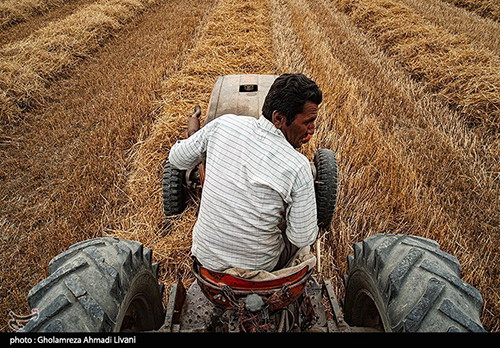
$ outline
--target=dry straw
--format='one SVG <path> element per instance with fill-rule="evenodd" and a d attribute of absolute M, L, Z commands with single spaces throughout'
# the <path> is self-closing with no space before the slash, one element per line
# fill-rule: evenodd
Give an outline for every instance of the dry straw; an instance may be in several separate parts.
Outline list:
<path fill-rule="evenodd" d="M 36 14 L 44 13 L 54 8 L 61 6 L 66 0 L 50 0 L 46 1 L 42 0 L 5 0 L 0 3 L 0 29 L 3 29 L 10 25 L 27 20 L 27 19 Z"/>
<path fill-rule="evenodd" d="M 500 22 L 500 4 L 498 1 L 494 0 L 443 0 L 453 4 L 457 6 L 465 8 L 474 12 L 480 15 Z"/>
<path fill-rule="evenodd" d="M 500 22 L 485 18 L 463 8 L 457 7 L 449 3 L 438 0 L 402 0 L 405 5 L 411 8 L 419 15 L 420 15 L 427 21 L 446 30 L 455 35 L 463 35 L 467 37 L 471 45 L 485 49 L 488 49 L 497 56 L 500 56 L 500 35 L 497 34 L 500 32 Z"/>
<path fill-rule="evenodd" d="M 3 122 L 8 121 L 30 106 L 43 99 L 47 84 L 65 69 L 88 55 L 133 17 L 155 2 L 153 0 L 103 0 L 83 8 L 77 12 L 61 20 L 53 22 L 21 41 L 8 44 L 0 49 L 0 102 L 0 118 Z"/>
<path fill-rule="evenodd" d="M 356 24 L 376 37 L 381 46 L 389 53 L 397 58 L 414 78 L 424 82 L 430 92 L 438 94 L 443 100 L 456 109 L 471 123 L 477 124 L 495 134 L 500 126 L 500 58 L 486 50 L 481 50 L 470 45 L 463 36 L 454 35 L 443 29 L 426 22 L 407 7 L 397 1 L 385 0 L 360 1 L 356 0 L 336 0 L 334 2 L 340 10 L 346 13 Z"/>
<path fill-rule="evenodd" d="M 339 165 L 339 197 L 331 231 L 321 237 L 323 276 L 333 278 L 340 298 L 347 254 L 352 253 L 352 244 L 372 234 L 382 232 L 414 234 L 438 240 L 444 250 L 458 257 L 463 267 L 464 280 L 479 288 L 485 299 L 484 326 L 499 331 L 498 273 L 499 191 L 499 144 L 464 122 L 464 115 L 487 126 L 494 123 L 487 105 L 498 106 L 484 90 L 485 82 L 497 89 L 494 70 L 472 70 L 495 64 L 497 59 L 469 44 L 466 39 L 429 24 L 407 7 L 393 1 L 301 0 L 220 0 L 204 4 L 202 18 L 190 17 L 195 0 L 186 3 L 179 0 L 171 21 L 204 23 L 198 31 L 168 45 L 174 51 L 164 64 L 152 63 L 146 67 L 138 54 L 135 69 L 164 69 L 155 75 L 164 77 L 162 86 L 152 82 L 161 95 L 151 118 L 142 113 L 155 94 L 154 87 L 147 87 L 147 98 L 137 89 L 126 87 L 127 93 L 99 93 L 100 83 L 92 74 L 83 74 L 97 90 L 73 97 L 74 105 L 68 102 L 76 110 L 85 99 L 81 114 L 72 109 L 43 113 L 30 120 L 40 122 L 50 144 L 44 144 L 42 136 L 26 139 L 1 135 L 0 151 L 16 146 L 21 156 L 9 159 L 16 169 L 25 166 L 42 177 L 44 185 L 8 196 L 12 207 L 23 208 L 0 220 L 0 227 L 5 233 L 2 256 L 25 260 L 25 264 L 5 262 L 4 282 L 11 291 L 2 301 L 2 307 L 12 308 L 12 303 L 24 303 L 26 293 L 46 268 L 46 260 L 79 238 L 104 234 L 140 241 L 153 250 L 155 262 L 159 262 L 161 281 L 169 284 L 178 279 L 191 280 L 190 269 L 191 231 L 196 219 L 196 197 L 184 213 L 170 219 L 163 218 L 161 198 L 161 173 L 170 148 L 185 132 L 187 117 L 198 103 L 205 112 L 216 77 L 223 74 L 303 72 L 317 81 L 324 93 L 316 135 L 302 151 L 310 159 L 317 148 L 330 148 L 336 152 Z M 151 2 L 114 0 L 96 4 L 33 34 L 29 39 L 3 47 L 0 75 L 2 118 L 8 120 L 20 108 L 55 92 L 46 85 L 69 65 L 88 55 Z M 91 112 L 95 101 L 129 105 L 124 112 L 109 111 L 101 118 Z M 138 131 L 133 106 L 141 104 L 141 118 L 153 123 Z M 52 169 L 40 164 L 44 156 L 30 156 L 44 145 L 53 151 L 43 151 Z M 465 78 L 476 87 L 477 94 L 456 83 Z M 440 96 L 461 113 L 449 109 L 435 97 Z M 54 42 L 47 39 L 55 33 L 65 40 Z M 4 166 L 0 175 L 13 177 Z M 141 74 L 126 72 L 142 81 Z M 19 186 L 13 181 L 8 188 L 14 190 Z M 468 67 L 459 62 L 468 56 Z M 25 204 L 14 201 L 21 196 Z M 410 70 L 419 82 L 409 77 Z M 84 137 L 77 134 L 85 127 Z M 71 32 L 63 28 L 73 24 Z"/>

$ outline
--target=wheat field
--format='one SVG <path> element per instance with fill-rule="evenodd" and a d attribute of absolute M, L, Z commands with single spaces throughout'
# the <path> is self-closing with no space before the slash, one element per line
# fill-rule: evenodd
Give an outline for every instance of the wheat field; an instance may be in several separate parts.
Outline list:
<path fill-rule="evenodd" d="M 457 257 L 462 266 L 462 279 L 477 288 L 485 299 L 481 320 L 487 331 L 500 332 L 500 131 L 500 76 L 499 7 L 496 1 L 412 0 L 123 0 L 7 1 L 0 8 L 0 43 L 0 217 L 1 243 L 0 328 L 9 332 L 8 313 L 28 314 L 26 295 L 31 288 L 48 275 L 48 261 L 75 242 L 99 236 L 113 236 L 140 241 L 153 250 L 154 261 L 160 264 L 160 280 L 167 285 L 180 278 L 191 283 L 189 250 L 197 203 L 196 197 L 183 214 L 167 220 L 163 216 L 161 198 L 161 174 L 171 146 L 183 135 L 195 103 L 205 111 L 217 76 L 229 74 L 276 74 L 301 71 L 317 82 L 324 94 L 314 138 L 301 150 L 310 160 L 317 148 L 329 148 L 336 152 L 339 170 L 339 193 L 336 211 L 329 231 L 321 236 L 322 276 L 333 280 L 339 299 L 343 297 L 342 279 L 353 244 L 375 233 L 396 233 L 416 235 L 436 240 L 443 250 Z"/>

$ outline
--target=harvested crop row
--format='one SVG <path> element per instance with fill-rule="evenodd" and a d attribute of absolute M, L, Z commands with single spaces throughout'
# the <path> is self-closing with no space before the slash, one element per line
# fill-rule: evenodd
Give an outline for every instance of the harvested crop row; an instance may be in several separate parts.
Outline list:
<path fill-rule="evenodd" d="M 500 4 L 498 1 L 484 0 L 443 0 L 453 4 L 459 7 L 462 7 L 474 12 L 482 16 L 493 19 L 500 22 Z"/>
<path fill-rule="evenodd" d="M 161 180 L 163 168 L 171 146 L 182 136 L 187 124 L 188 117 L 192 112 L 195 104 L 199 104 L 205 113 L 214 83 L 219 75 L 234 74 L 257 73 L 261 74 L 272 73 L 272 48 L 268 5 L 266 0 L 243 2 L 236 0 L 220 0 L 213 10 L 198 38 L 198 43 L 182 62 L 181 71 L 166 77 L 163 92 L 162 111 L 156 121 L 149 137 L 138 143 L 132 156 L 133 164 L 126 191 L 129 198 L 129 204 L 121 226 L 114 231 L 112 235 L 127 239 L 143 241 L 154 250 L 162 268 L 161 280 L 171 284 L 179 275 L 189 280 L 191 263 L 190 254 L 191 232 L 195 219 L 195 207 L 191 206 L 180 216 L 165 221 L 162 210 L 161 195 Z"/>
<path fill-rule="evenodd" d="M 335 149 L 339 163 L 340 193 L 331 233 L 324 238 L 324 270 L 340 284 L 346 257 L 352 244 L 373 233 L 384 232 L 412 234 L 431 238 L 439 242 L 444 249 L 458 257 L 462 263 L 465 279 L 479 287 L 489 302 L 485 317 L 486 324 L 495 327 L 494 313 L 499 311 L 494 301 L 496 294 L 490 290 L 498 287 L 496 277 L 490 277 L 491 264 L 498 264 L 498 211 L 500 186 L 494 175 L 498 170 L 497 154 L 482 139 L 469 132 L 462 119 L 437 103 L 403 72 L 397 63 L 383 53 L 378 46 L 351 23 L 347 17 L 331 8 L 327 1 L 275 0 L 274 19 L 280 33 L 279 48 L 282 57 L 277 64 L 286 68 L 301 66 L 312 75 L 324 90 L 325 98 L 317 128 L 317 135 L 310 141 L 308 155 L 316 148 L 325 147 Z M 296 60 L 287 59 L 293 55 Z"/>
<path fill-rule="evenodd" d="M 5 0 L 0 3 L 0 29 L 3 29 L 8 26 L 13 24 L 27 20 L 30 17 L 36 14 L 44 13 L 52 9 L 60 6 L 68 0 L 50 0 L 46 1 L 38 0 Z"/>
<path fill-rule="evenodd" d="M 86 7 L 68 17 L 44 27 L 25 40 L 6 45 L 0 50 L 0 54 L 3 58 L 0 62 L 0 120 L 3 122 L 11 120 L 22 111 L 45 97 L 44 92 L 47 84 L 66 68 L 73 64 L 83 57 L 87 56 L 127 22 L 139 13 L 156 2 L 155 0 L 104 0 Z"/>
<path fill-rule="evenodd" d="M 412 8 L 426 20 L 437 26 L 441 27 L 455 35 L 465 35 L 469 40 L 470 44 L 477 47 L 491 50 L 496 56 L 500 56 L 500 22 L 495 21 L 487 18 L 484 18 L 462 8 L 458 8 L 448 3 L 438 0 L 402 0 L 405 5 Z"/>
<path fill-rule="evenodd" d="M 97 0 L 72 0 L 70 1 L 65 1 L 62 5 L 51 8 L 47 11 L 43 11 L 24 20 L 8 26 L 0 30 L 0 46 L 25 39 L 38 30 L 46 26 L 50 23 L 60 19 L 66 17 L 84 7 L 96 1 Z"/>
<path fill-rule="evenodd" d="M 397 1 L 389 0 L 371 0 L 367 1 L 351 0 L 334 0 L 337 8 L 348 15 L 357 25 L 376 37 L 383 49 L 398 59 L 414 78 L 426 84 L 428 91 L 439 95 L 443 101 L 455 108 L 470 122 L 478 125 L 491 133 L 497 132 L 500 125 L 500 58 L 485 50 L 479 50 L 470 45 L 466 38 L 452 34 L 441 28 L 427 23 L 410 9 Z"/>

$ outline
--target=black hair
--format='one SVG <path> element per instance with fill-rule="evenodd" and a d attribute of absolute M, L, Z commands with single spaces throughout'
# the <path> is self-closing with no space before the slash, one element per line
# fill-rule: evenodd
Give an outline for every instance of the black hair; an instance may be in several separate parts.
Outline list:
<path fill-rule="evenodd" d="M 310 101 L 318 105 L 322 102 L 322 92 L 314 81 L 302 74 L 283 74 L 276 79 L 272 85 L 265 99 L 262 109 L 262 115 L 272 122 L 272 115 L 275 110 L 286 116 L 287 121 L 287 125 L 291 125 L 297 114 L 302 113 L 305 102 Z"/>

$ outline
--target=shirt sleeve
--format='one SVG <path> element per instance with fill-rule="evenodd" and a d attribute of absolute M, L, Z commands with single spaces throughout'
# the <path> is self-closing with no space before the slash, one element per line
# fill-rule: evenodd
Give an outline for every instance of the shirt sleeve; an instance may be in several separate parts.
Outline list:
<path fill-rule="evenodd" d="M 300 248 L 313 244 L 318 236 L 316 200 L 312 173 L 308 172 L 306 178 L 305 183 L 296 188 L 292 188 L 291 197 L 291 202 L 288 204 L 286 216 L 287 224 L 286 234 L 291 243 Z M 310 167 L 308 169 L 310 172 Z"/>
<path fill-rule="evenodd" d="M 193 168 L 204 160 L 205 160 L 209 134 L 211 129 L 216 121 L 212 121 L 192 135 L 188 139 L 179 140 L 173 145 L 170 151 L 168 159 L 171 164 L 180 170 L 187 170 Z"/>

